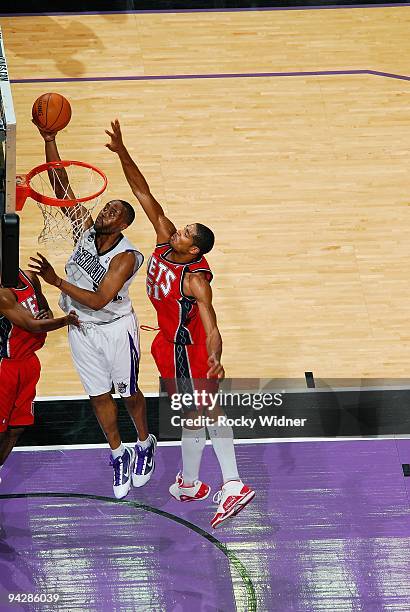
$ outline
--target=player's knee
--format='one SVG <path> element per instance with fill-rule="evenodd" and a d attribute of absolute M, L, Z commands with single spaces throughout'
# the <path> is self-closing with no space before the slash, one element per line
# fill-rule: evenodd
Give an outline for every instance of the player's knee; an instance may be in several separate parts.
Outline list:
<path fill-rule="evenodd" d="M 110 393 L 106 393 L 101 395 L 95 396 L 90 396 L 90 399 L 92 407 L 96 410 L 101 410 L 112 407 L 114 403 L 114 401 Z"/>
<path fill-rule="evenodd" d="M 136 393 L 133 394 L 127 397 L 122 398 L 124 402 L 127 407 L 138 408 L 144 408 L 145 406 L 145 400 L 144 396 L 141 391 L 137 389 Z"/>

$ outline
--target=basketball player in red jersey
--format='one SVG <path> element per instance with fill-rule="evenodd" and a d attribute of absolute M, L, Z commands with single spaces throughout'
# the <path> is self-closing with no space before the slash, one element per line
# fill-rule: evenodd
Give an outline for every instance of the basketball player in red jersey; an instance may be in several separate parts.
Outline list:
<path fill-rule="evenodd" d="M 33 273 L 20 270 L 18 288 L 0 288 L 0 454 L 0 470 L 2 467 L 25 427 L 33 424 L 34 420 L 32 406 L 40 373 L 40 363 L 36 353 L 44 344 L 47 332 L 69 325 L 78 326 L 78 316 L 72 312 L 66 316 L 54 319 L 42 290 L 39 280 Z"/>
<path fill-rule="evenodd" d="M 161 376 L 166 379 L 176 378 L 179 388 L 192 379 L 223 379 L 224 369 L 221 363 L 222 341 L 213 307 L 211 286 L 212 274 L 204 255 L 212 249 L 214 242 L 213 232 L 203 224 L 193 223 L 177 231 L 174 225 L 165 215 L 161 206 L 152 195 L 146 181 L 124 146 L 119 121 L 111 122 L 112 131 L 106 131 L 111 140 L 106 146 L 118 155 L 126 178 L 131 188 L 156 231 L 157 245 L 148 263 L 147 276 L 147 293 L 156 310 L 160 330 L 153 342 L 151 350 Z M 207 428 L 222 471 L 224 484 L 213 500 L 220 505 L 210 524 L 215 527 L 228 518 L 237 514 L 253 499 L 255 493 L 240 480 L 237 469 L 232 428 L 215 424 Z M 182 446 L 183 474 L 179 473 L 175 482 L 170 488 L 170 493 L 179 501 L 192 501 L 207 498 L 211 487 L 198 479 L 200 463 L 206 440 L 206 429 L 189 429 L 184 427 L 182 431 Z"/>

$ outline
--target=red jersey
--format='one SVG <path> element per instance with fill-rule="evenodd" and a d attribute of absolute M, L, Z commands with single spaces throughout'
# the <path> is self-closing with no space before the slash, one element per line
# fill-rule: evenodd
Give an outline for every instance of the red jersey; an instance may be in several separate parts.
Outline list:
<path fill-rule="evenodd" d="M 183 282 L 186 273 L 203 272 L 210 283 L 213 276 L 205 257 L 201 256 L 189 263 L 177 263 L 170 260 L 166 257 L 173 251 L 169 243 L 157 245 L 147 264 L 147 293 L 157 312 L 158 324 L 167 341 L 177 344 L 188 345 L 206 343 L 206 334 L 201 320 L 197 303 L 194 298 L 187 296 L 183 293 Z"/>
<path fill-rule="evenodd" d="M 35 333 L 29 332 L 13 324 L 4 316 L 0 314 L 0 359 L 4 358 L 17 359 L 25 359 L 31 356 L 44 345 L 46 337 L 46 333 Z M 19 304 L 26 308 L 34 315 L 38 313 L 39 309 L 34 288 L 27 276 L 20 270 L 19 273 L 19 279 L 23 286 L 22 288 L 11 288 Z"/>

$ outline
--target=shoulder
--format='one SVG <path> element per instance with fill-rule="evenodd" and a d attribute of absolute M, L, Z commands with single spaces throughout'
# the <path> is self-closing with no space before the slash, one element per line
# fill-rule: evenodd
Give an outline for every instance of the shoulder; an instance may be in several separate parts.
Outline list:
<path fill-rule="evenodd" d="M 126 256 L 119 259 L 123 261 L 131 260 L 137 264 L 136 270 L 141 266 L 144 260 L 144 256 L 137 247 L 135 247 L 125 235 L 121 234 L 121 238 L 115 248 L 113 256 L 112 261 L 116 260 L 121 254 Z"/>
<path fill-rule="evenodd" d="M 4 288 L 0 288 L 0 311 L 1 311 L 3 307 L 8 309 L 16 304 L 17 300 L 15 295 L 14 294 L 10 289 Z"/>
<path fill-rule="evenodd" d="M 127 254 L 133 256 L 136 266 L 135 272 L 141 267 L 144 261 L 144 257 L 143 253 L 128 240 L 128 238 L 124 237 L 123 246 L 123 252 Z"/>
<path fill-rule="evenodd" d="M 134 276 L 141 266 L 144 260 L 143 255 L 139 251 L 133 250 L 127 250 L 119 253 L 114 256 L 111 261 L 108 268 L 109 272 L 114 273 L 117 275 L 120 274 L 124 281 Z"/>
<path fill-rule="evenodd" d="M 188 272 L 186 275 L 186 279 L 188 286 L 188 294 L 194 298 L 198 300 L 204 300 L 208 299 L 212 297 L 212 292 L 210 284 L 204 272 L 196 272 L 192 273 Z"/>
<path fill-rule="evenodd" d="M 195 284 L 203 285 L 205 283 L 209 285 L 209 281 L 208 279 L 205 271 L 187 271 L 186 276 L 189 280 Z"/>
<path fill-rule="evenodd" d="M 209 282 L 211 282 L 213 278 L 213 274 L 205 257 L 203 256 L 197 261 L 195 261 L 189 264 L 189 272 L 197 274 L 203 277 Z"/>
<path fill-rule="evenodd" d="M 24 276 L 28 279 L 35 289 L 41 289 L 41 283 L 37 275 L 31 271 L 29 270 L 24 270 Z"/>
<path fill-rule="evenodd" d="M 125 266 L 134 265 L 135 259 L 136 251 L 132 250 L 128 250 L 115 254 L 110 263 L 110 268 L 117 268 Z"/>

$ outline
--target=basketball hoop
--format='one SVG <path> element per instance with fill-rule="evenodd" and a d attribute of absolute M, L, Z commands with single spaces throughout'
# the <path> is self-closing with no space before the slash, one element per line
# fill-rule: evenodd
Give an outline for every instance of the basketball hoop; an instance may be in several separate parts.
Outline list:
<path fill-rule="evenodd" d="M 16 210 L 21 211 L 28 197 L 36 201 L 43 215 L 44 226 L 38 238 L 39 243 L 45 243 L 66 240 L 77 242 L 81 236 L 94 208 L 98 205 L 107 186 L 107 179 L 104 173 L 96 167 L 84 162 L 63 160 L 48 162 L 38 166 L 25 175 L 17 175 L 16 180 Z"/>

